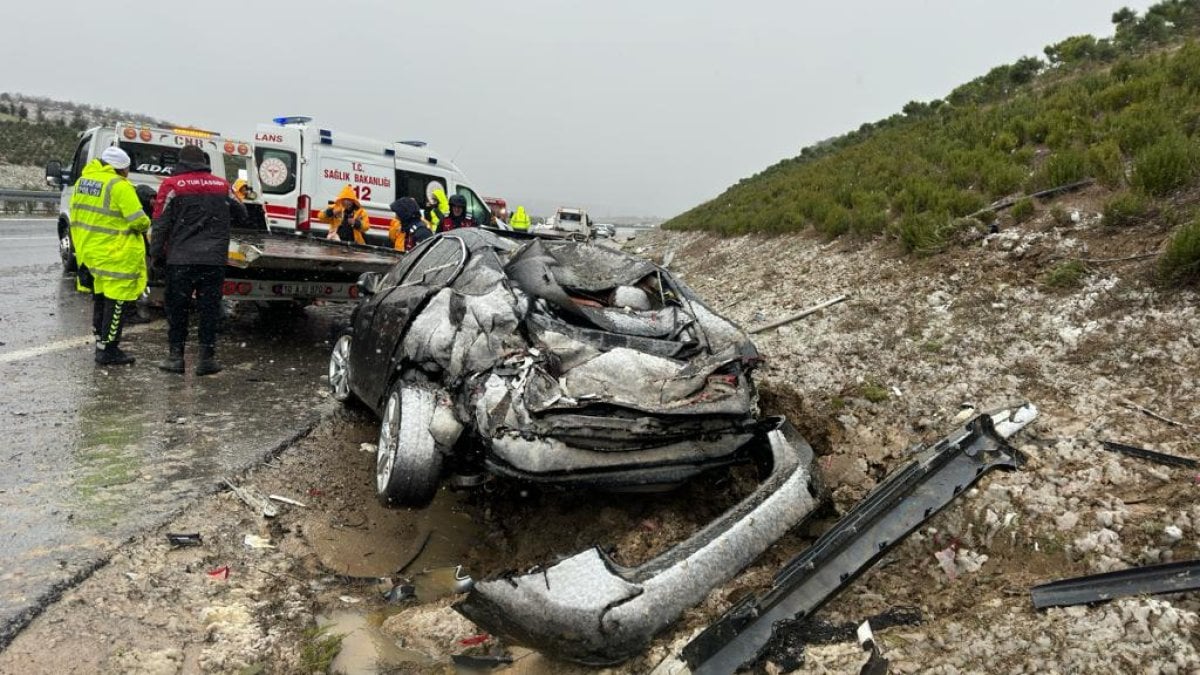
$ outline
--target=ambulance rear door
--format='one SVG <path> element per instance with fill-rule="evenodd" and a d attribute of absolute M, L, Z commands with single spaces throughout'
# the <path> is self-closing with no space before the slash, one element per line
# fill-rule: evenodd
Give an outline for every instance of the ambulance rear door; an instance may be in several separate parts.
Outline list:
<path fill-rule="evenodd" d="M 305 186 L 302 174 L 303 159 L 302 154 L 304 129 L 298 126 L 275 124 L 260 124 L 255 131 L 253 150 L 261 200 L 263 204 L 269 229 L 296 230 L 298 223 L 307 222 L 313 202 L 304 193 Z"/>

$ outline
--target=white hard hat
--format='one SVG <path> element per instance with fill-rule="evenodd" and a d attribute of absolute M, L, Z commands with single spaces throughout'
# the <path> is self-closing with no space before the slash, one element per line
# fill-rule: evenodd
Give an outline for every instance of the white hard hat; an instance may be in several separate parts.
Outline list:
<path fill-rule="evenodd" d="M 120 170 L 128 168 L 131 164 L 131 160 L 127 153 L 120 148 L 115 146 L 109 146 L 101 153 L 101 160 L 116 169 Z"/>

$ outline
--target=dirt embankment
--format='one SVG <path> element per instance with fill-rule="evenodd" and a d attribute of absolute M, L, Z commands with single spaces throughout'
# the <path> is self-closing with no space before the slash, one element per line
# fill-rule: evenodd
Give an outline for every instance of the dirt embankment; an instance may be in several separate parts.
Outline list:
<path fill-rule="evenodd" d="M 759 375 L 765 412 L 787 414 L 815 445 L 838 511 L 844 511 L 907 457 L 908 447 L 944 436 L 963 402 L 986 408 L 1028 398 L 1042 407 L 1042 418 L 1016 441 L 1030 461 L 1022 471 L 993 474 L 896 550 L 821 612 L 827 619 L 856 621 L 900 605 L 920 608 L 925 623 L 877 633 L 896 672 L 1200 672 L 1200 602 L 1195 595 L 1125 600 L 1095 607 L 1035 612 L 1026 589 L 1038 581 L 1147 563 L 1200 557 L 1200 477 L 1191 472 L 1107 453 L 1096 441 L 1106 438 L 1200 459 L 1199 316 L 1194 292 L 1165 292 L 1152 285 L 1150 260 L 1092 264 L 1077 288 L 1051 289 L 1043 281 L 1048 268 L 1066 258 L 1116 258 L 1153 249 L 1166 233 L 1152 227 L 1114 232 L 1100 228 L 1087 193 L 1064 199 L 1063 208 L 1083 210 L 1079 224 L 1056 226 L 1046 217 L 925 260 L 901 256 L 881 243 L 861 249 L 799 237 L 720 239 L 667 233 L 642 236 L 629 246 L 657 259 L 674 250 L 674 269 L 721 312 L 751 328 L 845 292 L 850 301 L 756 339 L 767 360 Z M 447 607 L 456 563 L 476 576 L 521 569 L 598 544 L 626 563 L 640 561 L 688 535 L 753 485 L 750 467 L 701 479 L 669 495 L 536 494 L 505 486 L 469 494 L 442 493 L 429 511 L 387 511 L 374 501 L 371 448 L 377 425 L 367 413 L 343 411 L 244 483 L 306 502 L 266 521 L 226 493 L 203 500 L 183 518 L 127 547 L 112 563 L 45 613 L 0 656 L 0 672 L 309 672 L 337 649 L 312 630 L 319 622 L 348 635 L 333 667 L 358 672 L 378 660 L 381 672 L 453 672 L 448 653 L 509 654 L 521 673 L 589 672 L 486 638 Z M 787 537 L 658 639 L 645 656 L 606 672 L 645 673 L 743 594 L 764 588 L 779 565 L 805 547 L 831 516 Z M 857 672 L 863 658 L 856 645 L 845 643 L 810 647 L 806 666 L 820 672 Z M 415 582 L 417 599 L 389 605 L 372 577 L 398 578 L 400 569 Z M 169 549 L 164 531 L 201 531 L 204 547 Z M 1166 425 L 1124 405 L 1125 398 L 1192 428 Z M 248 548 L 247 534 L 265 538 L 275 549 Z M 933 554 L 951 550 L 953 579 Z"/>

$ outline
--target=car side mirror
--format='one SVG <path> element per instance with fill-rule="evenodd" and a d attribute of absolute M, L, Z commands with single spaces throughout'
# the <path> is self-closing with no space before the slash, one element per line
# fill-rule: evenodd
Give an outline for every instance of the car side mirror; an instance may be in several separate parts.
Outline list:
<path fill-rule="evenodd" d="M 56 160 L 52 160 L 47 163 L 45 170 L 45 180 L 47 184 L 56 187 L 62 187 L 64 181 L 62 163 Z"/>
<path fill-rule="evenodd" d="M 365 272 L 359 278 L 356 284 L 362 296 L 372 296 L 378 292 L 383 276 L 380 272 Z"/>

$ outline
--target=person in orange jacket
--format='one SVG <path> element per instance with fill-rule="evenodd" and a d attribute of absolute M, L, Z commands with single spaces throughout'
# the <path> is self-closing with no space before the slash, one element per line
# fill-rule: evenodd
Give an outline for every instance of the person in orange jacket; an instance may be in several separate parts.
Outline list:
<path fill-rule="evenodd" d="M 359 201 L 352 187 L 348 184 L 341 191 L 331 205 L 320 212 L 319 221 L 329 225 L 328 239 L 347 241 L 352 241 L 358 244 L 366 244 L 363 234 L 370 229 L 369 217 Z"/>
<path fill-rule="evenodd" d="M 391 222 L 389 229 L 389 237 L 395 249 L 401 251 L 409 251 L 422 241 L 432 236 L 432 230 L 427 222 L 421 216 L 421 211 L 415 199 L 408 197 L 403 197 L 394 201 L 390 206 L 395 215 Z"/>

